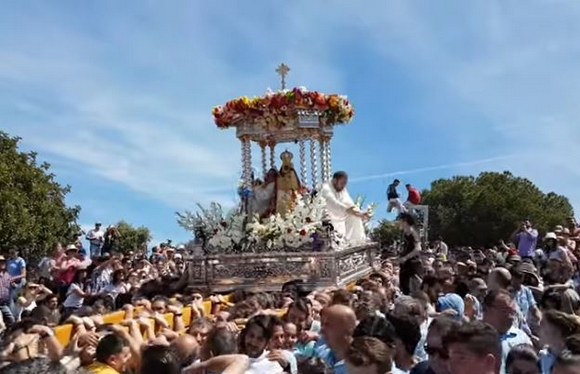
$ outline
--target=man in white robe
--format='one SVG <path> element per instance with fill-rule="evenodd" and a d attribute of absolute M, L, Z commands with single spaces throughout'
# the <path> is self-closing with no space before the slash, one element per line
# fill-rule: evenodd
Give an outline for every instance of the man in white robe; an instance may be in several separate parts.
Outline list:
<path fill-rule="evenodd" d="M 355 205 L 346 188 L 348 180 L 348 175 L 344 171 L 339 171 L 334 174 L 331 181 L 323 185 L 320 192 L 322 197 L 326 199 L 326 211 L 335 231 L 344 238 L 348 246 L 354 246 L 364 244 L 367 240 L 364 228 L 363 220 L 370 218 L 366 212 L 361 212 Z"/>

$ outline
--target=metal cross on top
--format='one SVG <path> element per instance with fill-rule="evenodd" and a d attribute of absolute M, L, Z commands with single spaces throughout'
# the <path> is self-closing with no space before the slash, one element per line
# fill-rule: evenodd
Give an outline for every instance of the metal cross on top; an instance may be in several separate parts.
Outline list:
<path fill-rule="evenodd" d="M 283 91 L 286 87 L 286 82 L 285 80 L 286 76 L 290 70 L 290 69 L 286 64 L 282 63 L 281 63 L 276 70 L 276 71 L 281 78 L 281 88 Z"/>

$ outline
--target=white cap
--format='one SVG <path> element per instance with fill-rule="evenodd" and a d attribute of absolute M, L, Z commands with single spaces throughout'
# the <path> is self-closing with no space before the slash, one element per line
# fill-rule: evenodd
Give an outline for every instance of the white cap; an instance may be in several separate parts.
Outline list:
<path fill-rule="evenodd" d="M 180 244 L 177 248 L 179 250 L 183 250 L 185 249 L 185 245 L 184 244 Z"/>
<path fill-rule="evenodd" d="M 555 233 L 553 232 L 549 232 L 545 235 L 544 240 L 547 240 L 552 239 L 557 240 L 557 237 Z"/>

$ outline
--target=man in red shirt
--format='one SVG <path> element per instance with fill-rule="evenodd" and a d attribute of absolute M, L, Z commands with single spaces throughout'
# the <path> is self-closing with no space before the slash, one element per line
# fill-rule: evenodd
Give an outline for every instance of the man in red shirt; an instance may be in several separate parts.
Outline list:
<path fill-rule="evenodd" d="M 419 191 L 411 185 L 410 184 L 406 184 L 406 188 L 408 192 L 408 195 L 407 200 L 404 205 L 408 208 L 412 209 L 414 205 L 419 205 L 421 202 L 421 196 Z"/>

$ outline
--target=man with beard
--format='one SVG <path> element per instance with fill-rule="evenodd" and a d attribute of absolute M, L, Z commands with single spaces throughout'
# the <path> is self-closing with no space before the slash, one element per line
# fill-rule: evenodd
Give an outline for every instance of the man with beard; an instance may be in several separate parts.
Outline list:
<path fill-rule="evenodd" d="M 324 184 L 321 190 L 321 195 L 326 201 L 326 210 L 335 231 L 342 237 L 343 237 L 348 245 L 353 246 L 359 245 L 365 243 L 367 239 L 364 228 L 363 221 L 369 219 L 368 213 L 360 211 L 350 196 L 346 188 L 348 180 L 347 172 L 339 171 L 334 174 L 330 182 Z"/>

